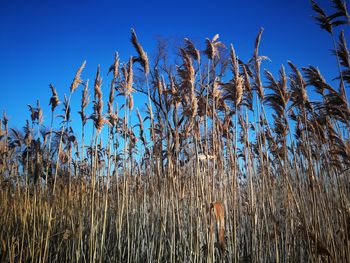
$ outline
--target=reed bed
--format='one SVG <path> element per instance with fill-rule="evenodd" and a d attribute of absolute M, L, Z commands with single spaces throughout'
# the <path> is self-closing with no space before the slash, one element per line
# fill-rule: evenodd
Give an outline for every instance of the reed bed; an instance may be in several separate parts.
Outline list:
<path fill-rule="evenodd" d="M 136 52 L 124 64 L 116 53 L 106 82 L 102 80 L 99 66 L 93 82 L 84 77 L 85 61 L 77 70 L 67 95 L 60 98 L 54 86 L 50 84 L 52 95 L 50 99 L 51 117 L 49 127 L 42 120 L 43 113 L 39 100 L 35 106 L 28 105 L 30 117 L 22 130 L 11 128 L 5 112 L 0 125 L 0 262 L 350 262 L 350 140 L 349 135 L 350 113 L 346 91 L 349 87 L 350 59 L 343 30 L 335 39 L 335 29 L 348 26 L 349 17 L 344 2 L 333 0 L 335 13 L 328 16 L 316 2 L 312 1 L 317 21 L 331 36 L 339 74 L 334 82 L 328 83 L 316 66 L 299 67 L 290 62 L 286 67 L 282 66 L 276 76 L 264 68 L 265 55 L 260 54 L 259 45 L 263 38 L 263 28 L 257 34 L 251 59 L 245 63 L 239 59 L 233 45 L 227 46 L 219 40 L 219 35 L 206 39 L 202 50 L 186 37 L 175 60 L 182 63 L 177 66 L 163 49 L 151 62 L 132 28 L 131 42 Z M 145 106 L 134 103 L 134 93 L 143 94 Z M 75 109 L 71 102 L 72 96 L 79 96 L 81 90 L 81 104 Z M 89 84 L 94 86 L 91 94 Z"/>

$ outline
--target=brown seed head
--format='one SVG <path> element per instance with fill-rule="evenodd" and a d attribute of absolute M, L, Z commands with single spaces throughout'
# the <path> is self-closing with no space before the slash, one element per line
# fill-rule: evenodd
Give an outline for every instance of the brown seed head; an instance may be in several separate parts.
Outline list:
<path fill-rule="evenodd" d="M 195 61 L 196 59 L 199 65 L 200 63 L 200 52 L 199 50 L 195 48 L 194 44 L 187 38 L 184 39 L 185 43 L 185 49 L 187 53 L 191 55 L 191 56 Z"/>
<path fill-rule="evenodd" d="M 50 84 L 50 88 L 52 92 L 52 96 L 51 96 L 49 105 L 51 105 L 52 113 L 55 109 L 59 104 L 60 103 L 57 92 L 54 86 L 52 85 L 54 84 Z"/>
<path fill-rule="evenodd" d="M 134 60 L 139 62 L 141 62 L 140 63 L 144 69 L 144 72 L 147 76 L 149 72 L 149 64 L 147 55 L 144 51 L 142 47 L 138 41 L 136 34 L 134 29 L 131 29 L 131 35 L 132 33 L 131 41 L 137 52 L 139 56 Z"/>
<path fill-rule="evenodd" d="M 80 84 L 84 82 L 83 81 L 80 77 L 81 74 L 86 64 L 86 61 L 84 61 L 82 65 L 80 67 L 76 73 L 76 74 L 71 85 L 70 92 L 73 93 Z"/>

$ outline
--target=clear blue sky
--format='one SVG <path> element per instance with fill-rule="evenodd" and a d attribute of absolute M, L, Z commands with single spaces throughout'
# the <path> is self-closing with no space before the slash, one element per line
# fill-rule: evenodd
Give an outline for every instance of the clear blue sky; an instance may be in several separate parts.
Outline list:
<path fill-rule="evenodd" d="M 135 52 L 130 43 L 130 28 L 135 28 L 140 42 L 150 56 L 155 50 L 157 36 L 173 39 L 191 38 L 196 43 L 203 43 L 205 38 L 218 33 L 225 44 L 233 43 L 240 58 L 246 60 L 251 57 L 255 38 L 261 26 L 265 28 L 261 44 L 261 53 L 269 57 L 273 63 L 266 63 L 262 66 L 274 72 L 283 64 L 287 65 L 287 60 L 292 60 L 297 66 L 306 66 L 312 64 L 319 67 L 322 73 L 330 80 L 337 74 L 335 58 L 329 54 L 332 47 L 329 35 L 318 27 L 311 17 L 313 13 L 309 1 L 305 0 L 284 1 L 280 0 L 194 1 L 187 0 L 167 1 L 60 1 L 36 0 L 30 1 L 0 0 L 0 111 L 6 110 L 12 126 L 22 127 L 29 116 L 26 104 L 35 104 L 38 98 L 44 108 L 45 123 L 49 126 L 50 112 L 48 104 L 50 95 L 49 82 L 57 88 L 61 101 L 64 93 L 68 93 L 70 84 L 77 69 L 83 60 L 87 59 L 87 66 L 82 79 L 93 79 L 98 63 L 102 68 L 102 77 L 107 80 L 106 75 L 109 65 L 113 62 L 114 52 L 118 51 L 124 61 Z M 79 109 L 80 88 L 74 96 L 75 112 Z M 319 0 L 319 4 L 329 10 L 329 1 Z M 107 95 L 109 87 L 105 80 L 102 91 Z M 78 116 L 72 117 L 77 120 Z"/>

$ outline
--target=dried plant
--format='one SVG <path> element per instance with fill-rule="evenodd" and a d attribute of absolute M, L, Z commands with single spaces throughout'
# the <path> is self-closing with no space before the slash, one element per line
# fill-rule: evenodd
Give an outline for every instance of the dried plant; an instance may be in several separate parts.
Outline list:
<path fill-rule="evenodd" d="M 334 18 L 339 16 L 343 16 L 346 20 L 347 23 L 350 24 L 350 17 L 347 9 L 346 2 L 347 1 L 339 0 L 331 0 L 331 1 L 333 4 L 333 6 L 337 11 L 338 12 L 333 15 Z"/>
<path fill-rule="evenodd" d="M 102 82 L 102 80 L 100 76 L 100 66 L 98 66 L 98 67 L 95 79 L 94 90 L 94 116 L 93 118 L 95 127 L 99 133 L 104 125 L 104 124 L 109 123 L 104 117 L 103 114 L 103 101 L 101 88 Z"/>
<path fill-rule="evenodd" d="M 200 52 L 191 41 L 187 38 L 184 39 L 185 43 L 185 49 L 188 54 L 190 54 L 190 56 L 200 64 L 201 59 Z"/>
<path fill-rule="evenodd" d="M 89 81 L 88 79 L 85 83 L 84 88 L 82 92 L 81 104 L 80 111 L 78 112 L 80 115 L 83 127 L 84 125 L 85 127 L 88 118 L 87 117 L 86 113 L 85 115 L 85 110 L 88 105 L 90 101 L 89 91 L 88 90 Z"/>
<path fill-rule="evenodd" d="M 222 254 L 225 253 L 226 248 L 225 229 L 225 219 L 224 210 L 222 206 L 221 202 L 213 202 L 215 203 L 211 203 L 211 210 L 212 208 L 215 216 L 217 227 L 217 228 L 219 243 L 220 250 Z"/>
<path fill-rule="evenodd" d="M 86 63 L 86 61 L 83 62 L 83 63 L 77 71 L 70 88 L 70 92 L 73 93 L 79 85 L 83 83 L 83 81 L 80 77 L 80 76 L 82 72 L 85 67 Z"/>
<path fill-rule="evenodd" d="M 114 73 L 110 78 L 108 108 L 104 113 L 101 71 L 99 66 L 94 81 L 93 114 L 88 113 L 89 97 L 88 80 L 83 81 L 81 76 L 85 61 L 76 74 L 68 95 L 64 96 L 61 115 L 55 116 L 60 100 L 55 89 L 51 84 L 51 122 L 49 132 L 39 100 L 34 106 L 28 104 L 29 116 L 22 131 L 12 128 L 5 113 L 0 122 L 0 262 L 7 262 L 82 262 L 110 261 L 123 262 L 277 262 L 300 261 L 350 262 L 350 254 L 347 250 L 349 243 L 350 142 L 349 137 L 350 111 L 344 91 L 349 83 L 349 54 L 343 31 L 333 49 L 339 60 L 339 77 L 329 81 L 317 67 L 311 65 L 300 68 L 290 62 L 287 70 L 282 66 L 275 76 L 267 69 L 261 75 L 261 63 L 268 58 L 259 54 L 262 28 L 256 37 L 253 58 L 245 64 L 231 45 L 230 56 L 216 35 L 212 40 L 207 39 L 204 53 L 208 58 L 205 62 L 198 49 L 187 37 L 176 55 L 165 54 L 165 50 L 160 50 L 153 61 L 149 61 L 133 30 L 131 40 L 139 56 L 121 62 L 117 52 L 109 72 Z M 347 18 L 346 7 L 342 1 L 332 1 L 338 11 L 329 17 L 313 2 L 319 21 L 326 30 L 332 31 L 335 25 Z M 80 104 L 70 103 L 72 94 L 80 84 L 84 84 Z M 135 63 L 140 63 L 144 72 L 135 71 Z M 142 108 L 142 95 L 147 95 L 148 101 Z M 140 91 L 140 96 L 133 97 L 135 91 Z M 109 129 L 102 130 L 105 124 L 111 125 Z M 74 122 L 78 115 L 82 123 Z M 85 135 L 92 136 L 88 144 Z M 136 104 L 136 115 L 132 110 Z"/>
<path fill-rule="evenodd" d="M 261 39 L 262 34 L 264 30 L 265 29 L 261 28 L 256 38 L 255 43 L 255 47 L 253 57 L 252 59 L 254 76 L 254 88 L 255 88 L 260 99 L 261 100 L 265 99 L 264 98 L 264 93 L 263 86 L 261 81 L 260 72 L 261 62 L 264 60 L 268 59 L 267 57 L 259 55 L 259 47 Z"/>
<path fill-rule="evenodd" d="M 136 50 L 138 54 L 138 57 L 134 58 L 133 57 L 133 61 L 138 62 L 141 64 L 144 69 L 145 76 L 146 75 L 148 75 L 149 71 L 149 64 L 147 55 L 144 51 L 142 47 L 139 43 L 134 29 L 131 29 L 131 35 L 132 33 L 131 41 Z"/>
<path fill-rule="evenodd" d="M 52 84 L 50 84 L 50 88 L 52 92 L 52 96 L 51 96 L 49 105 L 51 105 L 51 107 L 52 113 L 55 109 L 60 103 L 57 92 L 55 88 Z"/>
<path fill-rule="evenodd" d="M 207 38 L 206 41 L 206 48 L 204 51 L 204 52 L 210 60 L 213 60 L 215 58 L 220 57 L 219 51 L 219 47 L 224 48 L 226 48 L 226 46 L 218 40 L 219 38 L 219 34 L 216 34 L 211 40 Z"/>

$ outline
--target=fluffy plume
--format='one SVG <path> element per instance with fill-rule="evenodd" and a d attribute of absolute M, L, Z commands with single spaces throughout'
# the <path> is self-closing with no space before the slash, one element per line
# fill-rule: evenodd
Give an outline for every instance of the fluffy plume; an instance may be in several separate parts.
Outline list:
<path fill-rule="evenodd" d="M 187 52 L 183 49 L 181 47 L 180 52 L 183 59 L 183 64 L 182 68 L 178 67 L 177 70 L 178 73 L 184 82 L 188 84 L 188 83 L 193 84 L 194 83 L 194 79 L 195 71 L 193 67 L 192 61 L 190 57 Z"/>
<path fill-rule="evenodd" d="M 149 72 L 149 64 L 147 55 L 144 51 L 142 47 L 139 43 L 134 29 L 131 29 L 131 35 L 132 33 L 131 41 L 136 50 L 138 54 L 138 57 L 133 60 L 136 61 L 140 63 L 144 69 L 144 72 L 147 76 Z"/>
<path fill-rule="evenodd" d="M 108 74 L 113 71 L 113 80 L 115 81 L 119 75 L 119 67 L 120 61 L 118 52 L 116 52 L 115 55 L 115 57 L 113 65 L 111 65 L 109 69 Z"/>
<path fill-rule="evenodd" d="M 216 57 L 219 57 L 219 52 L 218 48 L 220 47 L 225 48 L 227 47 L 222 43 L 218 41 L 219 35 L 220 34 L 216 34 L 211 40 L 207 38 L 206 41 L 206 48 L 204 51 L 204 52 L 208 57 L 211 61 L 212 60 Z"/>
<path fill-rule="evenodd" d="M 79 112 L 78 113 L 80 114 L 83 126 L 86 124 L 87 118 L 85 113 L 85 109 L 88 105 L 90 101 L 90 97 L 88 93 L 89 93 L 88 88 L 89 80 L 86 80 L 83 91 L 82 92 L 81 104 L 81 108 Z"/>
<path fill-rule="evenodd" d="M 132 109 L 133 107 L 133 102 L 132 93 L 134 92 L 133 85 L 133 59 L 134 58 L 130 57 L 129 62 L 125 64 L 124 65 L 122 69 L 123 77 L 124 77 L 122 81 L 121 86 L 122 87 L 118 88 L 118 91 L 126 97 L 127 101 L 127 105 L 129 109 Z"/>
<path fill-rule="evenodd" d="M 243 64 L 242 66 L 243 70 L 244 82 L 244 92 L 245 96 L 243 104 L 247 106 L 251 111 L 253 106 L 252 107 L 253 94 L 250 82 L 250 77 L 247 68 L 247 66 Z"/>
<path fill-rule="evenodd" d="M 95 78 L 94 87 L 94 96 L 95 100 L 97 98 L 102 98 L 102 94 L 101 90 L 102 80 L 100 77 L 100 65 L 98 65 L 98 66 Z"/>
<path fill-rule="evenodd" d="M 305 75 L 306 80 L 307 80 L 306 84 L 314 87 L 316 92 L 321 95 L 323 96 L 325 95 L 325 91 L 328 90 L 330 92 L 335 92 L 335 90 L 328 84 L 326 82 L 324 78 L 321 74 L 318 68 L 312 67 L 314 66 L 309 66 L 308 68 L 304 68 L 302 69 Z"/>
<path fill-rule="evenodd" d="M 83 81 L 80 77 L 80 76 L 82 72 L 85 67 L 86 63 L 86 61 L 84 61 L 82 65 L 80 67 L 76 73 L 75 77 L 74 78 L 70 88 L 70 92 L 73 93 L 79 85 L 83 83 Z"/>
<path fill-rule="evenodd" d="M 238 76 L 239 75 L 239 71 L 238 60 L 236 56 L 235 50 L 232 44 L 231 43 L 231 48 L 230 53 L 231 59 L 232 71 L 234 75 L 234 76 Z"/>
<path fill-rule="evenodd" d="M 60 103 L 57 92 L 55 88 L 52 84 L 50 84 L 50 88 L 52 92 L 52 95 L 50 99 L 49 105 L 51 105 L 51 110 L 54 111 L 55 109 L 59 104 Z"/>
<path fill-rule="evenodd" d="M 187 38 L 184 39 L 185 43 L 185 50 L 189 55 L 190 53 L 190 56 L 200 64 L 200 59 L 201 59 L 200 55 L 200 51 L 199 50 L 195 48 L 194 44 Z"/>
<path fill-rule="evenodd" d="M 347 10 L 346 1 L 338 0 L 331 0 L 333 3 L 333 7 L 338 11 L 332 16 L 337 17 L 343 16 L 346 20 L 347 23 L 350 24 L 350 18 L 349 14 Z"/>
<path fill-rule="evenodd" d="M 346 23 L 345 21 L 341 20 L 334 20 L 337 18 L 341 16 L 347 16 L 347 12 L 343 13 L 344 9 L 341 7 L 342 5 L 339 0 L 338 1 L 334 1 L 332 2 L 337 2 L 336 7 L 337 9 L 340 8 L 340 12 L 338 12 L 332 15 L 328 16 L 326 14 L 324 10 L 318 5 L 316 1 L 312 0 L 311 1 L 312 9 L 315 11 L 316 15 L 314 18 L 317 22 L 320 27 L 325 30 L 332 35 L 333 31 L 333 27 L 335 27 Z"/>
<path fill-rule="evenodd" d="M 287 90 L 287 83 L 284 67 L 282 66 L 280 70 L 280 80 L 276 81 L 273 76 L 269 71 L 265 71 L 265 75 L 268 81 L 268 85 L 265 87 L 273 92 L 271 93 L 266 95 L 264 99 L 265 103 L 273 108 L 279 117 L 285 116 L 284 115 L 284 113 L 286 109 L 288 101 L 290 97 L 289 93 Z"/>
<path fill-rule="evenodd" d="M 94 106 L 94 114 L 93 118 L 94 120 L 94 124 L 97 130 L 100 131 L 104 125 L 105 123 L 109 124 L 107 120 L 104 117 L 102 112 L 103 110 L 103 104 L 101 87 L 102 83 L 102 79 L 100 77 L 100 66 L 98 66 L 98 67 L 95 80 L 94 89 L 94 99 L 95 97 Z"/>
<path fill-rule="evenodd" d="M 336 55 L 339 57 L 340 63 L 344 68 L 341 72 L 342 79 L 348 84 L 350 84 L 350 58 L 349 49 L 348 51 L 346 40 L 344 35 L 344 31 L 341 31 L 338 44 L 337 49 L 333 51 L 335 55 Z M 340 76 L 337 78 L 341 78 Z"/>
<path fill-rule="evenodd" d="M 239 74 L 239 69 L 238 62 L 235 51 L 233 47 L 233 45 L 231 45 L 231 49 L 230 53 L 231 59 L 231 64 L 232 68 L 233 78 L 230 82 L 226 83 L 223 83 L 219 84 L 223 87 L 224 93 L 224 99 L 227 99 L 233 101 L 236 108 L 238 108 L 240 105 L 242 101 L 243 97 L 244 81 L 244 77 Z"/>
<path fill-rule="evenodd" d="M 114 95 L 114 83 L 115 82 L 111 81 L 110 90 L 108 104 L 108 113 L 109 115 L 113 115 L 113 111 Z"/>
<path fill-rule="evenodd" d="M 264 30 L 265 29 L 261 28 L 256 38 L 255 42 L 255 46 L 253 58 L 254 62 L 254 85 L 258 95 L 261 100 L 263 100 L 264 96 L 264 92 L 262 82 L 261 83 L 260 70 L 262 60 L 266 57 L 263 57 L 259 56 L 259 47 L 261 39 L 262 34 Z"/>
<path fill-rule="evenodd" d="M 69 122 L 70 120 L 70 114 L 71 108 L 70 110 L 69 100 L 66 95 L 65 93 L 64 97 L 63 106 L 64 106 L 62 110 L 65 113 L 58 116 L 59 117 L 63 119 L 62 123 L 63 122 Z"/>
<path fill-rule="evenodd" d="M 37 110 L 37 116 L 38 124 L 41 124 L 43 121 L 43 111 L 40 105 L 40 101 L 38 99 L 37 101 L 37 107 L 36 112 Z"/>
<path fill-rule="evenodd" d="M 128 68 L 128 72 L 126 86 L 126 94 L 128 94 L 128 95 L 132 93 L 133 89 L 133 59 L 131 58 L 129 59 Z"/>
<path fill-rule="evenodd" d="M 35 108 L 34 108 L 29 104 L 27 105 L 31 114 L 31 121 L 33 122 L 37 119 L 36 115 L 36 111 Z"/>
<path fill-rule="evenodd" d="M 293 106 L 296 105 L 304 105 L 309 104 L 309 101 L 306 90 L 306 83 L 302 76 L 301 72 L 299 70 L 292 62 L 288 61 L 288 63 L 291 68 L 293 72 L 290 77 L 292 92 Z"/>
<path fill-rule="evenodd" d="M 332 26 L 331 22 L 329 18 L 326 14 L 324 10 L 313 0 L 311 0 L 312 9 L 316 12 L 317 16 L 314 16 L 314 18 L 318 23 L 323 30 L 324 28 L 327 32 L 331 33 L 332 31 Z"/>
<path fill-rule="evenodd" d="M 195 69 L 194 71 L 192 60 L 189 55 L 185 50 L 181 48 L 180 51 L 181 55 L 183 59 L 183 63 L 182 67 L 177 67 L 177 71 L 182 80 L 182 84 L 181 86 L 184 93 L 183 101 L 186 101 L 187 106 L 189 107 L 189 111 L 191 112 L 191 116 L 194 117 L 197 115 L 198 106 L 197 99 L 195 93 L 195 87 L 194 83 L 195 77 Z"/>
<path fill-rule="evenodd" d="M 244 78 L 241 76 L 239 75 L 229 82 L 225 83 L 220 83 L 221 87 L 222 86 L 224 93 L 224 99 L 227 99 L 233 102 L 236 108 L 240 108 L 239 107 L 242 101 L 243 97 Z"/>

